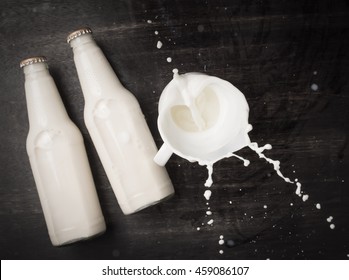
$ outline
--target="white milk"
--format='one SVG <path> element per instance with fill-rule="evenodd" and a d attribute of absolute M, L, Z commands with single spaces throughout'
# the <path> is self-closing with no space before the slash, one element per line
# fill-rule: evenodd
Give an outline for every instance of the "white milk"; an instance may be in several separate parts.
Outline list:
<path fill-rule="evenodd" d="M 304 194 L 301 188 L 301 184 L 298 180 L 292 181 L 283 175 L 280 169 L 280 162 L 266 157 L 263 152 L 273 147 L 269 144 L 259 147 L 257 142 L 251 142 L 248 133 L 252 130 L 252 126 L 248 122 L 249 107 L 243 94 L 230 83 L 219 78 L 200 73 L 189 73 L 178 75 L 178 69 L 173 69 L 173 78 L 163 91 L 159 101 L 159 107 L 158 128 L 164 143 L 154 159 L 156 163 L 162 166 L 166 164 L 173 152 L 191 162 L 196 162 L 207 167 L 208 177 L 205 183 L 205 187 L 210 188 L 213 183 L 212 175 L 214 163 L 224 158 L 235 157 L 242 161 L 246 168 L 251 162 L 234 153 L 242 148 L 248 147 L 257 153 L 259 157 L 272 164 L 278 176 L 286 182 L 297 185 L 296 194 L 300 196 L 304 202 L 308 200 L 309 195 Z M 207 189 L 203 194 L 207 201 L 211 198 L 212 192 Z M 209 224 L 213 223 L 214 219 L 210 219 Z"/>
<path fill-rule="evenodd" d="M 135 97 L 123 87 L 104 55 L 93 39 L 89 27 L 72 33 L 67 37 L 73 49 L 75 63 L 85 100 L 84 116 L 86 125 L 120 206 L 124 214 L 130 214 L 161 201 L 174 193 L 172 184 L 165 168 L 157 165 L 153 162 L 157 149 L 139 105 Z"/>
<path fill-rule="evenodd" d="M 248 114 L 249 110 L 247 102 L 244 96 L 238 89 L 228 82 L 218 78 L 199 73 L 189 73 L 178 76 L 178 70 L 175 68 L 173 79 L 162 92 L 159 102 L 159 107 L 158 128 L 164 143 L 154 159 L 159 165 L 165 165 L 170 156 L 174 153 L 190 161 L 197 161 L 200 165 L 208 165 L 209 173 L 212 174 L 212 165 L 217 161 L 226 157 L 232 156 L 232 152 L 237 151 L 251 143 L 248 134 L 251 127 L 248 123 Z"/>
<path fill-rule="evenodd" d="M 96 192 L 81 133 L 69 118 L 67 114 L 55 84 L 49 73 L 45 57 L 37 57 L 22 61 L 21 65 L 24 69 L 25 77 L 25 88 L 30 128 L 27 140 L 27 151 L 40 199 L 49 234 L 53 245 L 57 246 L 88 238 L 101 233 L 105 231 L 106 227 Z"/>

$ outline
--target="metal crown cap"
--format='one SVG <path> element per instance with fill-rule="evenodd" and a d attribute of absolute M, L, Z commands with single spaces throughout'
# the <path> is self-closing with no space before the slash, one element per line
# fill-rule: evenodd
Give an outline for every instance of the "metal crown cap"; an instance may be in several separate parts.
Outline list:
<path fill-rule="evenodd" d="M 82 35 L 87 34 L 91 34 L 92 32 L 92 31 L 89 27 L 85 27 L 80 29 L 79 29 L 71 33 L 67 36 L 67 43 L 70 43 L 70 41 Z"/>
<path fill-rule="evenodd" d="M 44 56 L 34 56 L 36 57 L 32 57 L 22 60 L 20 63 L 20 68 L 22 68 L 26 66 L 38 63 L 47 62 L 47 58 Z"/>

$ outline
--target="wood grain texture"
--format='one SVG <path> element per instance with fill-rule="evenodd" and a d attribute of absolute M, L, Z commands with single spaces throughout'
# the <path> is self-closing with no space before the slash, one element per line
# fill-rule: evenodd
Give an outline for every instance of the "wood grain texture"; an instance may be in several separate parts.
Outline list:
<path fill-rule="evenodd" d="M 348 172 L 349 90 L 349 7 L 347 1 L 155 1 L 114 1 L 110 0 L 60 1 L 4 1 L 0 1 L 0 51 L 2 62 L 0 77 L 1 160 L 0 167 L 0 259 L 287 259 L 346 259 L 349 252 L 349 178 Z M 95 38 L 126 88 L 133 92 L 139 101 L 157 145 L 162 144 L 156 125 L 158 100 L 162 90 L 171 79 L 173 68 L 178 68 L 181 73 L 195 71 L 217 76 L 232 83 L 244 93 L 250 106 L 251 139 L 262 144 L 271 143 L 274 148 L 266 154 L 281 161 L 283 173 L 293 179 L 298 177 L 310 199 L 305 203 L 294 194 L 295 187 L 282 181 L 271 167 L 247 148 L 238 152 L 252 161 L 247 169 L 235 158 L 223 160 L 214 165 L 214 182 L 210 204 L 214 226 L 201 225 L 209 220 L 204 214 L 207 208 L 203 194 L 207 173 L 206 168 L 173 156 L 166 165 L 177 194 L 170 200 L 130 216 L 124 216 L 120 210 L 83 121 L 83 99 L 73 60 L 72 52 L 65 39 L 69 32 L 87 24 L 93 29 Z M 24 78 L 18 62 L 24 58 L 40 54 L 48 56 L 51 73 L 56 82 L 70 117 L 82 131 L 98 193 L 108 228 L 104 235 L 92 240 L 58 248 L 51 247 L 25 148 L 28 124 L 24 90 Z M 234 246 L 218 245 L 219 235 L 234 241 Z M 331 230 L 326 219 L 330 215 L 334 217 L 335 230 Z M 164 44 L 160 50 L 155 47 L 158 39 Z M 318 91 L 311 90 L 312 84 L 318 85 Z M 321 204 L 322 210 L 315 209 L 316 202 Z M 166 62 L 166 57 L 172 57 L 172 63 Z M 224 255 L 217 253 L 223 247 Z"/>

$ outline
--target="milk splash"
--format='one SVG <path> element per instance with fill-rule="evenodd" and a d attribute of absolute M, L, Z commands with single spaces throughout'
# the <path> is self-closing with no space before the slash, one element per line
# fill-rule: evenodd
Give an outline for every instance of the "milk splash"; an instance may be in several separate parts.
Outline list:
<path fill-rule="evenodd" d="M 273 165 L 273 167 L 279 177 L 283 179 L 286 183 L 295 184 L 297 187 L 295 191 L 295 194 L 302 198 L 303 202 L 308 201 L 309 195 L 303 193 L 301 189 L 301 184 L 296 178 L 293 182 L 287 177 L 284 176 L 280 169 L 280 161 L 269 158 L 265 156 L 264 151 L 267 150 L 271 150 L 272 146 L 269 144 L 259 147 L 258 143 L 254 142 L 250 142 L 247 146 L 257 154 L 261 158 Z M 202 161 L 198 163 L 201 165 L 206 165 L 208 172 L 208 176 L 204 186 L 208 188 L 212 187 L 213 181 L 212 177 L 213 173 L 213 164 L 220 160 L 213 162 L 204 162 Z M 243 163 L 245 167 L 249 166 L 250 161 L 234 153 L 230 153 L 220 159 L 234 157 L 240 159 Z M 205 190 L 204 195 L 206 200 L 210 200 L 212 193 L 210 190 Z M 250 124 L 248 128 L 253 128 Z M 211 216 L 213 211 L 209 211 Z M 210 225 L 214 221 L 210 220 Z M 335 227 L 331 225 L 331 230 Z"/>
<path fill-rule="evenodd" d="M 308 200 L 309 196 L 308 194 L 304 194 L 301 188 L 301 183 L 296 179 L 293 181 L 288 178 L 284 176 L 280 169 L 280 161 L 271 159 L 271 158 L 265 156 L 264 151 L 267 150 L 271 150 L 272 147 L 269 143 L 261 147 L 260 148 L 257 142 L 250 142 L 247 146 L 257 154 L 261 158 L 273 165 L 273 167 L 279 177 L 283 179 L 287 183 L 296 184 L 295 194 L 302 198 L 304 202 Z M 206 165 L 208 171 L 208 175 L 207 179 L 205 183 L 205 187 L 211 187 L 213 183 L 212 174 L 213 176 L 213 164 L 220 160 L 224 158 L 228 158 L 233 157 L 240 159 L 243 163 L 245 167 L 249 166 L 250 161 L 234 153 L 230 153 L 215 162 L 206 162 L 200 161 L 199 164 L 202 165 Z M 252 128 L 251 124 L 248 126 Z"/>
<path fill-rule="evenodd" d="M 256 142 L 251 141 L 248 134 L 253 128 L 248 122 L 248 104 L 243 94 L 231 84 L 223 80 L 198 73 L 190 73 L 182 75 L 178 75 L 178 69 L 173 69 L 173 79 L 164 92 L 170 96 L 166 90 L 171 92 L 171 99 L 174 96 L 184 104 L 180 106 L 172 106 L 171 111 L 175 107 L 180 107 L 174 114 L 175 121 L 178 126 L 191 132 L 199 135 L 204 135 L 203 140 L 213 136 L 216 138 L 223 137 L 232 143 L 225 147 L 217 146 L 218 152 L 213 151 L 214 156 L 205 153 L 203 148 L 202 156 L 199 152 L 195 156 L 189 156 L 179 151 L 177 154 L 186 159 L 192 162 L 197 162 L 202 166 L 206 166 L 208 174 L 207 180 L 204 185 L 207 188 L 203 194 L 208 204 L 213 191 L 209 190 L 213 183 L 213 169 L 215 163 L 225 158 L 234 157 L 242 161 L 245 167 L 249 166 L 250 161 L 236 154 L 236 152 L 244 147 L 248 147 L 257 154 L 260 158 L 272 165 L 277 175 L 287 183 L 296 185 L 295 192 L 304 202 L 308 200 L 309 195 L 303 193 L 301 186 L 302 186 L 298 179 L 292 180 L 284 175 L 281 171 L 280 166 L 280 161 L 269 158 L 265 155 L 265 151 L 270 151 L 273 147 L 269 144 L 261 146 Z M 234 130 L 231 137 L 228 133 L 220 131 L 216 129 L 212 134 L 206 134 L 219 122 L 218 127 L 224 127 L 223 130 L 229 130 L 231 124 L 225 123 L 219 117 L 221 110 L 227 112 L 236 110 L 236 114 L 230 116 L 234 123 Z M 212 90 L 207 95 L 207 88 L 213 84 L 216 91 Z M 217 96 L 219 106 L 215 106 L 213 95 Z M 233 152 L 223 153 L 219 150 L 228 150 L 230 146 Z M 208 224 L 212 225 L 214 219 L 210 219 Z M 206 213 L 211 213 L 207 217 L 212 215 L 212 211 L 206 211 Z M 224 107 L 227 102 L 229 107 Z M 234 96 L 233 100 L 229 96 Z M 212 148 L 209 144 L 207 148 Z"/>
<path fill-rule="evenodd" d="M 301 198 L 304 202 L 308 200 L 309 195 L 303 193 L 302 189 L 302 185 L 297 178 L 292 181 L 288 177 L 284 176 L 280 169 L 280 161 L 271 159 L 264 154 L 264 150 L 271 150 L 272 146 L 268 143 L 260 148 L 257 142 L 251 142 L 249 138 L 245 146 L 256 152 L 259 158 L 263 159 L 272 165 L 277 175 L 287 183 L 296 185 L 295 194 Z M 200 165 L 206 166 L 208 173 L 207 179 L 204 185 L 207 188 L 204 193 L 204 196 L 206 200 L 206 205 L 209 206 L 209 201 L 213 192 L 209 189 L 213 183 L 213 167 L 216 162 L 224 158 L 234 157 L 242 161 L 245 167 L 249 166 L 250 161 L 232 152 L 219 159 L 212 161 L 187 157 L 179 154 L 179 156 L 185 158 L 191 162 L 197 161 Z M 190 104 L 190 113 L 199 131 L 205 130 L 206 124 L 195 106 L 195 102 L 185 103 Z M 188 97 L 186 92 L 186 87 L 182 88 L 178 73 L 178 69 L 174 68 L 173 71 L 173 80 L 177 80 L 177 86 L 182 95 L 188 102 Z M 173 151 L 166 150 L 168 154 L 168 158 L 163 161 L 160 165 L 164 165 Z M 252 125 L 248 124 L 246 128 L 246 136 L 252 129 Z M 329 217 L 330 228 L 333 230 L 336 226 L 331 222 L 333 218 Z M 210 206 L 206 212 L 206 217 L 210 217 L 212 215 L 212 211 L 210 211 Z M 310 86 L 313 91 L 318 91 L 318 86 L 314 84 Z M 219 245 L 224 245 L 224 240 L 222 234 L 219 241 Z M 319 202 L 314 207 L 319 210 L 322 208 Z M 157 47 L 159 50 L 162 46 L 162 42 L 158 41 Z M 212 226 L 214 220 L 211 219 L 206 223 Z M 233 240 L 227 240 L 227 245 L 231 241 L 230 247 L 234 245 Z M 219 250 L 220 255 L 224 253 L 224 250 Z M 201 231 L 201 227 L 196 227 L 197 231 Z M 156 29 L 155 34 L 156 35 L 160 34 Z M 312 73 L 317 76 L 317 70 Z M 201 225 L 203 226 L 206 224 L 202 222 Z M 228 202 L 232 205 L 232 200 Z M 289 205 L 293 206 L 292 201 Z M 265 210 L 267 207 L 265 204 L 264 206 Z M 248 116 L 245 120 L 248 121 Z M 349 259 L 349 254 L 346 255 Z M 206 71 L 206 64 L 204 68 Z M 158 164 L 159 162 L 154 159 Z M 246 213 L 244 213 L 245 217 Z"/>
<path fill-rule="evenodd" d="M 243 148 L 247 147 L 256 153 L 258 157 L 272 166 L 276 174 L 285 182 L 295 187 L 295 193 L 304 202 L 308 201 L 309 197 L 302 189 L 302 185 L 297 178 L 290 180 L 281 170 L 281 162 L 269 157 L 265 154 L 272 149 L 272 144 L 266 144 L 261 146 L 256 142 L 251 141 L 248 134 L 254 128 L 248 122 L 249 107 L 243 94 L 230 83 L 219 78 L 199 73 L 178 74 L 178 69 L 173 69 L 173 80 L 164 88 L 159 101 L 159 109 L 158 128 L 164 143 L 154 159 L 159 165 L 164 165 L 173 153 L 192 162 L 196 162 L 207 169 L 207 178 L 204 184 L 205 188 L 204 195 L 207 207 L 205 211 L 207 221 L 201 223 L 202 227 L 196 227 L 200 231 L 205 225 L 213 226 L 215 215 L 214 211 L 210 207 L 210 199 L 215 196 L 210 187 L 214 184 L 213 176 L 215 163 L 223 159 L 233 157 L 241 161 L 246 168 L 250 165 L 250 161 L 236 153 Z M 321 205 L 317 203 L 314 208 L 321 209 Z M 335 225 L 331 223 L 329 228 L 334 229 Z M 269 208 L 264 204 L 264 209 Z M 218 252 L 223 254 L 223 249 Z M 222 246 L 223 241 L 219 241 Z"/>
<path fill-rule="evenodd" d="M 296 184 L 297 187 L 295 191 L 297 195 L 302 196 L 301 184 L 296 178 L 294 182 L 288 178 L 284 176 L 280 169 L 280 161 L 271 159 L 264 154 L 264 150 L 271 150 L 272 148 L 271 144 L 266 144 L 260 147 L 257 142 L 251 142 L 248 136 L 248 134 L 253 128 L 251 124 L 248 124 L 248 114 L 245 115 L 246 120 L 241 120 L 240 123 L 242 127 L 240 132 L 239 136 L 245 138 L 243 139 L 248 139 L 244 146 L 248 146 L 252 150 L 262 159 L 271 164 L 279 177 L 283 179 L 286 182 L 292 184 Z M 178 74 L 178 69 L 173 69 L 173 80 L 175 81 L 177 88 L 185 103 L 189 109 L 192 118 L 199 131 L 205 130 L 207 125 L 205 120 L 205 116 L 202 115 L 200 109 L 195 101 L 195 97 L 189 93 L 188 85 L 182 76 Z M 230 152 L 225 155 L 215 159 L 214 161 L 209 161 L 205 159 L 193 159 L 203 166 L 207 165 L 206 166 L 208 171 L 208 177 L 205 183 L 205 187 L 211 187 L 213 183 L 212 175 L 213 173 L 213 164 L 222 159 L 227 158 L 234 157 L 242 161 L 245 167 L 249 166 L 250 161 L 240 156 L 235 153 Z M 303 194 L 303 199 L 305 202 L 308 198 L 308 195 L 304 196 Z M 246 124 L 245 128 L 243 128 L 243 124 Z M 241 142 L 240 138 L 236 140 Z M 189 158 L 190 162 L 194 160 Z M 237 104 L 242 106 L 244 104 Z"/>

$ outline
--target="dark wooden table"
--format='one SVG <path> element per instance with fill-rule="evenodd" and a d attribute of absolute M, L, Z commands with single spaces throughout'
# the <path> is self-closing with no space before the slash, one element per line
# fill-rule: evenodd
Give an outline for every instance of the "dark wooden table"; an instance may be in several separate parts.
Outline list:
<path fill-rule="evenodd" d="M 38 1 L 15 1 L 1 0 L 0 5 L 0 52 L 1 56 L 0 79 L 1 158 L 0 169 L 0 259 L 294 259 L 349 259 L 349 171 L 348 156 L 349 107 L 349 7 L 347 1 L 154 1 Z M 227 80 L 244 92 L 250 107 L 251 139 L 262 144 L 271 143 L 273 148 L 267 155 L 282 162 L 282 171 L 292 179 L 297 178 L 302 182 L 304 191 L 311 196 L 305 203 L 295 193 L 295 186 L 286 183 L 274 173 L 272 167 L 247 148 L 238 153 L 252 160 L 247 169 L 234 157 L 215 164 L 213 192 L 211 203 L 213 226 L 200 226 L 208 221 L 203 193 L 207 173 L 205 168 L 173 156 L 166 166 L 176 190 L 176 195 L 170 200 L 130 216 L 124 216 L 120 210 L 83 121 L 83 99 L 73 60 L 72 52 L 65 40 L 68 33 L 86 24 L 93 29 L 95 38 L 109 60 L 123 84 L 137 96 L 158 147 L 163 144 L 156 127 L 158 97 L 172 77 L 172 68 L 178 68 L 180 72 L 204 72 Z M 108 228 L 104 235 L 92 240 L 58 248 L 51 246 L 25 148 L 28 125 L 24 87 L 24 77 L 18 61 L 33 55 L 47 55 L 51 71 L 70 116 L 82 131 L 100 200 Z M 334 230 L 325 219 L 333 215 Z M 225 245 L 218 245 L 219 235 L 224 235 Z M 161 49 L 156 48 L 157 40 L 164 42 Z M 315 208 L 316 203 L 321 203 L 321 211 Z M 166 57 L 172 57 L 172 63 L 166 62 Z"/>

